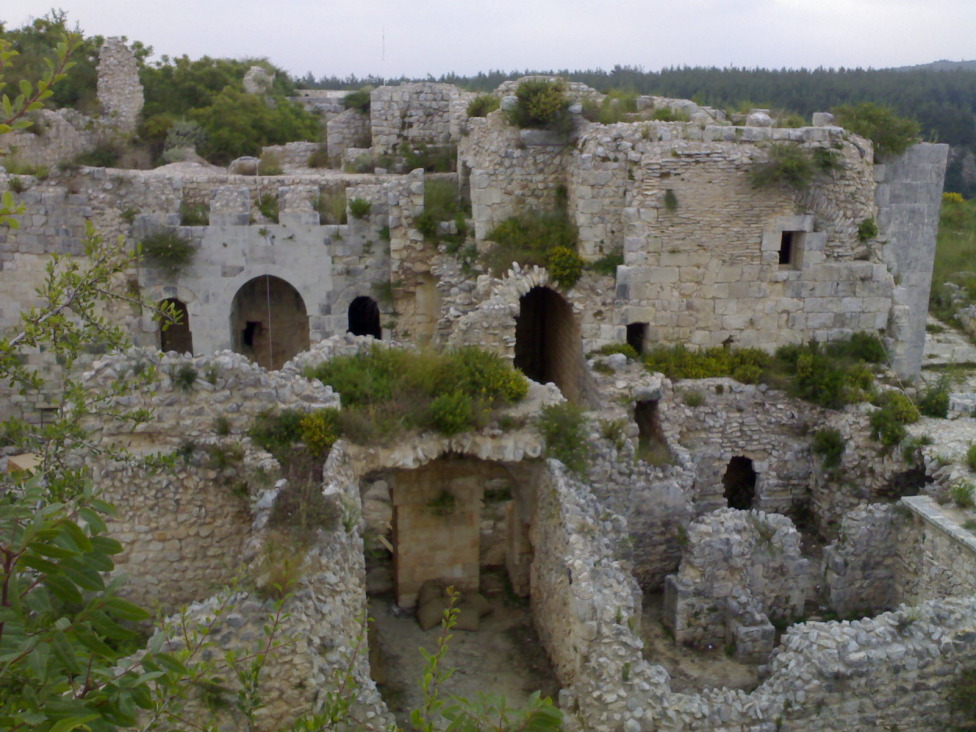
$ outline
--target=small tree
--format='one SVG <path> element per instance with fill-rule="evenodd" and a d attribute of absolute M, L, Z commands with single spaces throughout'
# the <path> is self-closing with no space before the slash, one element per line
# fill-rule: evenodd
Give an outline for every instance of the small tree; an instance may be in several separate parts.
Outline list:
<path fill-rule="evenodd" d="M 572 121 L 569 111 L 570 101 L 565 95 L 563 82 L 540 79 L 531 79 L 521 83 L 516 90 L 516 105 L 508 112 L 509 120 L 516 127 L 546 129 L 564 133 L 570 130 Z"/>

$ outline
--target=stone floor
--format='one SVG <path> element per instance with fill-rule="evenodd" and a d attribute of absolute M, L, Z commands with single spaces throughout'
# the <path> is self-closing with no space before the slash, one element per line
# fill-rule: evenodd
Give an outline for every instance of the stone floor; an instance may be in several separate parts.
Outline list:
<path fill-rule="evenodd" d="M 555 700 L 560 688 L 532 624 L 528 603 L 516 603 L 502 596 L 485 593 L 492 605 L 493 611 L 483 618 L 477 632 L 453 631 L 445 658 L 446 666 L 455 670 L 453 675 L 442 687 L 442 698 L 454 695 L 474 700 L 481 692 L 503 695 L 510 707 L 521 707 L 533 692 L 538 690 Z M 420 686 L 425 663 L 420 648 L 432 654 L 435 650 L 440 627 L 423 632 L 413 616 L 397 608 L 392 595 L 370 597 L 369 611 L 374 627 L 370 643 L 370 659 L 373 676 L 387 705 L 401 726 L 409 728 L 409 712 L 423 703 L 423 696 Z"/>

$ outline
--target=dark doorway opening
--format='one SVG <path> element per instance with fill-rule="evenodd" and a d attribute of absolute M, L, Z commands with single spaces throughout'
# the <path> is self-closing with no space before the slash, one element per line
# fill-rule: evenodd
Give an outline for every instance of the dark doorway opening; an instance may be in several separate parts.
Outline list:
<path fill-rule="evenodd" d="M 636 402 L 634 418 L 638 428 L 638 456 L 643 460 L 654 465 L 661 465 L 670 462 L 671 456 L 661 424 L 658 408 L 659 404 L 658 400 L 642 400 Z"/>
<path fill-rule="evenodd" d="M 161 307 L 170 307 L 179 319 L 179 323 L 170 323 L 160 322 L 160 350 L 164 352 L 193 353 L 192 336 L 190 328 L 189 315 L 186 305 L 178 299 L 172 298 L 161 301 Z"/>
<path fill-rule="evenodd" d="M 541 383 L 554 382 L 566 399 L 575 402 L 579 400 L 581 371 L 580 334 L 570 305 L 561 295 L 546 287 L 535 287 L 520 299 L 520 314 L 516 320 L 516 339 L 514 365 L 529 378 Z"/>
<path fill-rule="evenodd" d="M 253 279 L 243 285 L 234 297 L 231 314 L 232 343 L 235 351 L 244 354 L 267 369 L 279 369 L 289 360 L 299 353 L 309 348 L 310 340 L 308 316 L 303 299 L 296 289 L 283 279 L 268 274 Z"/>
<path fill-rule="evenodd" d="M 359 336 L 371 336 L 378 340 L 382 338 L 382 333 L 380 321 L 380 312 L 377 302 L 368 296 L 361 296 L 354 299 L 351 303 L 348 310 L 348 333 Z"/>
<path fill-rule="evenodd" d="M 639 354 L 644 353 L 647 325 L 647 323 L 631 323 L 626 326 L 626 342 Z"/>
<path fill-rule="evenodd" d="M 728 507 L 740 510 L 751 510 L 754 501 L 757 475 L 754 469 L 752 459 L 740 456 L 731 458 L 723 478 L 724 496 L 726 498 Z"/>

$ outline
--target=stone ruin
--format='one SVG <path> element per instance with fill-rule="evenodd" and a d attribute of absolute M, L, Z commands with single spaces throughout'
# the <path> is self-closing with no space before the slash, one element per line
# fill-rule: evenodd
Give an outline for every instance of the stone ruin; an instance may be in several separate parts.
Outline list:
<path fill-rule="evenodd" d="M 185 162 L 149 171 L 84 168 L 38 178 L 0 174 L 0 185 L 27 209 L 20 229 L 0 232 L 0 326 L 13 327 L 54 254 L 80 254 L 85 225 L 135 244 L 153 231 L 175 231 L 194 245 L 195 257 L 176 275 L 143 260 L 128 278 L 143 296 L 179 307 L 183 323 L 167 331 L 131 312 L 119 312 L 139 349 L 89 359 L 86 384 L 105 390 L 122 373 L 152 364 L 163 377 L 155 393 L 139 397 L 157 418 L 138 431 L 92 422 L 94 438 L 125 443 L 137 454 L 173 451 L 192 441 L 181 470 L 152 476 L 107 461 L 93 464 L 99 487 L 121 510 L 110 529 L 127 547 L 119 562 L 133 599 L 204 618 L 241 562 L 260 579 L 277 539 L 268 517 L 288 481 L 276 460 L 246 437 L 255 416 L 266 411 L 339 406 L 342 396 L 304 377 L 305 367 L 379 344 L 481 345 L 509 359 L 534 380 L 526 401 L 509 409 L 512 431 L 491 428 L 449 437 L 417 433 L 390 445 L 335 444 L 323 468 L 321 495 L 338 518 L 334 530 L 320 532 L 305 558 L 284 630 L 302 640 L 290 655 L 269 660 L 262 729 L 319 705 L 353 652 L 368 588 L 388 587 L 408 610 L 426 580 L 447 580 L 475 591 L 488 567 L 503 567 L 514 593 L 528 598 L 536 630 L 557 677 L 568 730 L 729 730 L 944 729 L 956 720 L 948 699 L 961 673 L 976 667 L 976 539 L 931 497 L 946 488 L 931 446 L 923 449 L 930 486 L 893 504 L 889 489 L 906 465 L 871 442 L 867 407 L 829 412 L 765 387 L 723 378 L 672 383 L 620 355 L 595 355 L 602 346 L 627 342 L 639 351 L 656 344 L 776 346 L 880 331 L 899 376 L 918 374 L 925 338 L 925 315 L 946 148 L 919 144 L 897 159 L 874 164 L 870 143 L 818 116 L 808 128 L 780 129 L 759 109 L 736 125 L 724 113 L 684 100 L 641 97 L 634 120 L 605 126 L 576 116 L 570 140 L 507 125 L 503 111 L 468 119 L 469 93 L 439 83 L 376 88 L 369 113 L 345 109 L 334 92 L 304 92 L 300 100 L 325 119 L 323 140 L 271 148 L 284 172 L 261 177 Z M 611 276 L 588 269 L 572 288 L 559 287 L 545 268 L 513 266 L 499 278 L 476 270 L 417 229 L 430 180 L 446 181 L 469 201 L 473 247 L 484 250 L 493 227 L 521 209 L 550 209 L 560 198 L 580 234 L 580 255 L 589 263 L 614 254 L 622 261 Z M 719 646 L 762 671 L 758 688 L 673 692 L 666 669 L 642 652 L 643 595 L 664 592 L 664 620 L 679 643 Z M 802 191 L 751 188 L 747 174 L 775 141 L 836 153 L 842 168 Z M 592 467 L 583 481 L 549 458 L 533 421 L 542 408 L 567 399 L 588 409 Z M 106 128 L 130 131 L 141 101 L 119 44 L 106 44 L 99 92 Z M 25 134 L 3 142 L 18 155 L 53 165 L 95 143 L 82 122 L 60 112 L 42 141 Z M 351 669 L 361 686 L 351 712 L 362 729 L 382 729 L 391 719 L 361 654 Z M 242 645 L 267 613 L 263 600 L 249 595 L 238 600 L 220 643 Z M 456 174 L 403 170 L 403 148 L 456 148 Z M 848 442 L 837 480 L 811 451 L 810 434 L 823 426 L 837 429 Z M 3 412 L 39 422 L 57 401 L 10 394 Z M 367 548 L 391 548 L 392 566 L 367 566 Z M 331 163 L 369 172 L 309 167 L 310 156 L 324 148 Z M 322 200 L 346 210 L 346 223 L 323 223 Z M 187 391 L 173 377 L 185 366 L 205 376 Z M 230 470 L 206 456 L 230 448 L 241 452 Z M 449 515 L 432 514 L 430 504 L 445 491 L 453 498 Z M 810 553 L 799 530 L 829 539 L 822 551 Z M 202 209 L 206 224 L 183 225 L 180 211 Z M 568 85 L 578 102 L 602 98 L 591 88 Z M 858 226 L 876 219 L 880 235 L 861 242 Z M 664 107 L 689 120 L 665 123 L 651 118 Z M 268 195 L 279 204 L 276 220 L 257 206 Z M 44 353 L 31 353 L 30 363 L 55 373 Z M 370 204 L 365 215 L 350 215 L 356 200 Z M 514 84 L 495 92 L 508 106 Z"/>

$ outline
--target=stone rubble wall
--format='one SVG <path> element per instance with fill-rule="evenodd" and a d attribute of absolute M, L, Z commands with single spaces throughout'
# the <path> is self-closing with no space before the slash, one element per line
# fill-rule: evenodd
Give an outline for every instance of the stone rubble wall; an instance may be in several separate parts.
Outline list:
<path fill-rule="evenodd" d="M 492 229 L 507 218 L 525 210 L 548 211 L 556 206 L 560 186 L 565 190 L 572 153 L 562 137 L 540 130 L 520 130 L 506 123 L 503 111 L 496 111 L 483 118 L 472 118 L 467 121 L 468 134 L 460 140 L 458 159 L 470 173 L 469 178 L 475 236 L 479 241 L 487 238 Z"/>
<path fill-rule="evenodd" d="M 310 156 L 318 150 L 321 144 L 309 141 L 297 141 L 279 145 L 261 147 L 261 158 L 276 160 L 284 172 L 289 173 L 299 171 L 306 171 L 310 168 L 308 164 Z"/>
<path fill-rule="evenodd" d="M 737 659 L 745 661 L 764 660 L 773 647 L 776 632 L 770 620 L 789 621 L 802 615 L 810 570 L 810 561 L 800 555 L 800 535 L 789 519 L 782 515 L 722 508 L 701 517 L 690 525 L 678 574 L 668 577 L 665 587 L 664 623 L 673 631 L 675 642 L 701 647 L 733 646 Z"/>
<path fill-rule="evenodd" d="M 943 183 L 947 162 L 949 145 L 921 143 L 910 148 L 901 156 L 876 167 L 878 226 L 885 242 L 883 257 L 896 280 L 893 305 L 892 327 L 887 335 L 894 368 L 903 377 L 916 375 L 922 363 L 927 313 Z"/>
<path fill-rule="evenodd" d="M 823 557 L 825 590 L 829 607 L 841 617 L 852 617 L 861 614 L 870 614 L 893 608 L 897 603 L 895 580 L 897 557 L 897 542 L 900 535 L 895 507 L 891 505 L 875 504 L 860 507 L 845 515 L 840 528 L 838 539 L 825 548 Z"/>
<path fill-rule="evenodd" d="M 101 138 L 102 131 L 90 118 L 75 110 L 66 108 L 58 110 L 39 110 L 34 126 L 26 130 L 11 132 L 0 137 L 0 153 L 8 167 L 13 167 L 10 163 L 46 168 L 72 161 L 95 147 Z"/>
<path fill-rule="evenodd" d="M 811 440 L 818 429 L 837 429 L 845 445 L 838 467 L 824 469 L 822 456 L 813 455 L 813 469 L 809 486 L 810 507 L 819 532 L 827 538 L 836 538 L 844 516 L 859 506 L 899 498 L 902 490 L 901 485 L 916 467 L 905 461 L 899 450 L 884 450 L 879 442 L 871 438 L 870 415 L 875 408 L 867 404 L 854 404 L 836 412 L 825 411 L 823 421 L 812 423 Z"/>
<path fill-rule="evenodd" d="M 100 50 L 97 74 L 97 96 L 103 113 L 120 136 L 128 137 L 135 133 L 144 102 L 143 88 L 139 78 L 135 56 L 122 39 L 117 37 L 111 37 L 106 39 Z"/>
<path fill-rule="evenodd" d="M 470 95 L 452 85 L 428 82 L 420 82 L 390 86 L 381 86 L 371 93 L 370 117 L 371 135 L 373 149 L 380 154 L 395 154 L 403 143 L 410 145 L 442 145 L 456 142 L 459 135 L 460 117 Z"/>
<path fill-rule="evenodd" d="M 826 418 L 825 410 L 762 385 L 745 385 L 728 377 L 678 381 L 674 383 L 675 397 L 669 411 L 669 420 L 677 433 L 675 441 L 689 451 L 696 475 L 693 496 L 698 515 L 726 506 L 722 479 L 732 457 L 745 457 L 751 460 L 757 476 L 753 507 L 767 512 L 790 513 L 807 497 L 813 467 L 809 431 Z M 702 394 L 705 401 L 699 406 L 687 406 L 685 392 Z"/>
<path fill-rule="evenodd" d="M 336 165 L 342 160 L 348 150 L 356 148 L 370 148 L 371 123 L 369 117 L 354 109 L 343 111 L 327 121 L 327 149 L 330 162 Z"/>

